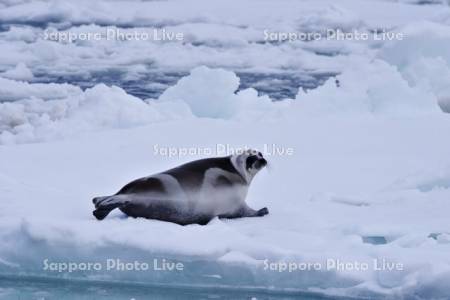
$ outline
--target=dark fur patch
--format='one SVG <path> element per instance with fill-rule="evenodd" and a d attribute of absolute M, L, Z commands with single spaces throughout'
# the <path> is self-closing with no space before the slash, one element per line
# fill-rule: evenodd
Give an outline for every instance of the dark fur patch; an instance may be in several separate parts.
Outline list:
<path fill-rule="evenodd" d="M 246 168 L 247 170 L 251 168 L 256 161 L 258 161 L 258 157 L 255 155 L 251 155 L 253 156 L 249 156 L 246 160 Z"/>
<path fill-rule="evenodd" d="M 195 190 L 200 188 L 203 182 L 205 174 L 208 169 L 215 168 L 219 168 L 237 175 L 242 179 L 242 183 L 246 181 L 234 167 L 231 161 L 230 157 L 221 157 L 219 158 L 210 158 L 193 161 L 167 171 L 163 172 L 163 174 L 167 174 L 172 176 L 178 180 L 183 189 L 188 190 Z"/>
<path fill-rule="evenodd" d="M 124 186 L 117 194 L 126 194 L 143 192 L 147 192 L 151 191 L 164 193 L 166 191 L 164 186 L 161 180 L 157 178 L 149 177 L 144 177 L 146 178 L 141 178 L 133 181 Z"/>
<path fill-rule="evenodd" d="M 189 214 L 189 213 L 180 214 L 177 207 L 171 205 L 165 201 L 156 201 L 149 204 L 148 206 L 140 204 L 130 203 L 121 207 L 120 206 L 120 210 L 129 216 L 136 218 L 141 217 L 163 221 L 172 222 L 180 225 L 197 224 L 204 225 L 208 223 L 214 216 L 201 215 L 203 216 Z"/>

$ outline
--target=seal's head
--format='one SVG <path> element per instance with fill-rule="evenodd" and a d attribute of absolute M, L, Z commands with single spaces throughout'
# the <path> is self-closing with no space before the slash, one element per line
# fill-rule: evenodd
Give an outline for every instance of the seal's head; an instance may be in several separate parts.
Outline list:
<path fill-rule="evenodd" d="M 231 156 L 231 161 L 235 167 L 246 180 L 249 183 L 258 172 L 264 168 L 267 164 L 267 160 L 263 157 L 262 153 L 256 150 L 249 149 L 242 153 Z"/>

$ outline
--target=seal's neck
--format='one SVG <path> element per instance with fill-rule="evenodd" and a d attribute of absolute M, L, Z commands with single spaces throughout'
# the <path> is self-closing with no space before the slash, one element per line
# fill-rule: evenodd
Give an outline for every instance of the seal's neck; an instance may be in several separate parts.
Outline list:
<path fill-rule="evenodd" d="M 244 155 L 233 155 L 229 158 L 231 162 L 234 167 L 244 179 L 248 185 L 250 184 L 255 174 L 252 174 L 246 170 L 246 166 L 245 162 L 246 158 Z"/>

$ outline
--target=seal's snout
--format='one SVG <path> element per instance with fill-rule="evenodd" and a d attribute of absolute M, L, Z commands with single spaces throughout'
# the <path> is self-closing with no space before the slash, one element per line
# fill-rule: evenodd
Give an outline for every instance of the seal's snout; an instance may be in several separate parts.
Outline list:
<path fill-rule="evenodd" d="M 265 158 L 262 158 L 260 161 L 260 163 L 263 165 L 261 166 L 266 166 L 268 162 L 267 161 Z"/>
<path fill-rule="evenodd" d="M 259 170 L 266 166 L 267 164 L 267 160 L 264 158 L 259 158 L 254 164 L 255 168 Z"/>
<path fill-rule="evenodd" d="M 261 152 L 256 152 L 252 150 L 253 152 L 247 157 L 246 162 L 246 169 L 249 170 L 253 169 L 258 171 L 265 167 L 268 163 L 266 159 L 263 156 Z"/>

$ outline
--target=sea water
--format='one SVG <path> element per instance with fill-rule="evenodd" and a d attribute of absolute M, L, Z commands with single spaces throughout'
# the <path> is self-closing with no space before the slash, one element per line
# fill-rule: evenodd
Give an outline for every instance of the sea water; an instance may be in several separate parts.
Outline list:
<path fill-rule="evenodd" d="M 10 278 L 4 277 L 0 279 L 0 299 L 15 300 L 66 300 L 79 299 L 86 300 L 90 299 L 127 300 L 154 299 L 158 300 L 187 299 L 250 299 L 254 300 L 265 299 L 269 300 L 288 299 L 310 300 L 329 299 L 337 299 L 327 297 L 312 293 L 287 291 L 275 291 L 247 288 L 248 289 L 224 287 L 176 286 L 175 285 L 139 284 L 119 282 L 107 282 L 75 280 L 63 280 L 51 278 L 47 278 L 31 277 L 19 279 L 16 277 Z"/>

